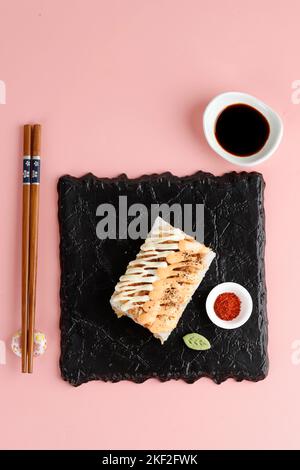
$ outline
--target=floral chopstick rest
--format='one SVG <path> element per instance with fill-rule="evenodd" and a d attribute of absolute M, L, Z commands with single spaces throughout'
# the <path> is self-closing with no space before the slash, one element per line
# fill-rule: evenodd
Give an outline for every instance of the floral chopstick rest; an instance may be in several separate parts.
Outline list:
<path fill-rule="evenodd" d="M 43 333 L 38 331 L 34 331 L 34 341 L 33 354 L 35 358 L 44 354 L 47 348 L 47 342 L 46 335 Z M 14 353 L 19 357 L 23 356 L 22 355 L 21 342 L 21 331 L 19 330 L 13 335 L 11 344 L 11 348 Z"/>

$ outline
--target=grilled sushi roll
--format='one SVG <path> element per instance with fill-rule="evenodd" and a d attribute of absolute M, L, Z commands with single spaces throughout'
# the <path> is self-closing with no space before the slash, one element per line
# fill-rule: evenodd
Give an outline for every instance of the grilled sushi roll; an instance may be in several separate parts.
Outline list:
<path fill-rule="evenodd" d="M 124 275 L 120 277 L 110 301 L 113 310 L 119 317 L 126 315 L 140 325 L 148 329 L 163 344 L 177 325 L 185 309 L 206 273 L 215 255 L 213 251 L 179 229 L 172 226 L 161 218 L 157 217 L 150 231 L 135 260 L 130 262 Z"/>

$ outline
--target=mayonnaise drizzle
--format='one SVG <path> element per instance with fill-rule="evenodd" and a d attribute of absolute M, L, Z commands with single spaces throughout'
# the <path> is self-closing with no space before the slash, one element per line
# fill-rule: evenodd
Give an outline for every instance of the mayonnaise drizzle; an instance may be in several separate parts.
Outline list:
<path fill-rule="evenodd" d="M 127 311 L 134 307 L 135 305 L 147 302 L 151 298 L 144 292 L 149 292 L 153 290 L 153 283 L 159 279 L 156 273 L 158 268 L 167 267 L 166 257 L 171 253 L 179 250 L 179 241 L 184 239 L 185 235 L 182 231 L 171 226 L 162 219 L 158 217 L 155 222 L 149 234 L 144 243 L 141 247 L 136 259 L 130 262 L 125 274 L 121 277 L 115 289 L 116 293 L 114 300 L 122 303 L 122 310 Z"/>

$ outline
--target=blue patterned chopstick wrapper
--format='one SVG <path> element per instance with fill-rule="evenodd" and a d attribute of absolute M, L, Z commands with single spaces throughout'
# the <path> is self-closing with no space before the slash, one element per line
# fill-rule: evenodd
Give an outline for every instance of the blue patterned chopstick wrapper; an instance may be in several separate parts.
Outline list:
<path fill-rule="evenodd" d="M 29 185 L 30 183 L 30 175 L 31 157 L 29 156 L 24 156 L 23 159 L 23 184 L 25 185 Z"/>
<path fill-rule="evenodd" d="M 41 161 L 39 156 L 33 156 L 31 159 L 31 176 L 30 183 L 35 185 L 39 185 L 40 183 L 40 171 Z"/>

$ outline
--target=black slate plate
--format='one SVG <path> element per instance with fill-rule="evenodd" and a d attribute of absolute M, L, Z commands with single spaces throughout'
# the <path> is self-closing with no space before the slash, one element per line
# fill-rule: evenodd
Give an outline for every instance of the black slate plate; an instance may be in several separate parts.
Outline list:
<path fill-rule="evenodd" d="M 144 176 L 131 180 L 124 175 L 114 179 L 97 178 L 91 174 L 78 178 L 62 176 L 58 182 L 59 204 L 61 279 L 61 352 L 60 365 L 63 378 L 76 386 L 91 380 L 117 381 L 127 379 L 138 383 L 155 376 L 162 381 L 172 379 L 181 379 L 191 383 L 204 376 L 209 377 L 218 384 L 230 377 L 240 381 L 244 379 L 255 381 L 265 378 L 268 370 L 266 298 L 264 263 L 264 247 L 265 243 L 263 198 L 264 184 L 262 175 L 255 173 L 231 173 L 216 177 L 207 173 L 199 172 L 194 175 L 180 178 L 169 174 Z M 127 318 L 118 319 L 112 311 L 109 301 L 119 277 L 123 274 L 129 261 L 135 258 L 142 240 L 99 240 L 96 235 L 96 209 L 99 204 L 109 202 L 117 206 L 119 195 L 127 195 L 129 204 L 140 201 L 148 207 L 153 203 L 205 203 L 205 243 L 214 249 L 217 255 L 206 276 L 185 311 L 176 329 L 163 346 L 148 331 Z M 232 281 L 243 284 L 252 294 L 254 308 L 250 320 L 242 327 L 235 330 L 222 330 L 209 321 L 205 311 L 205 300 L 209 290 L 219 282 Z M 182 341 L 183 334 L 198 331 L 210 340 L 212 347 L 209 351 L 194 351 L 187 348 Z"/>

